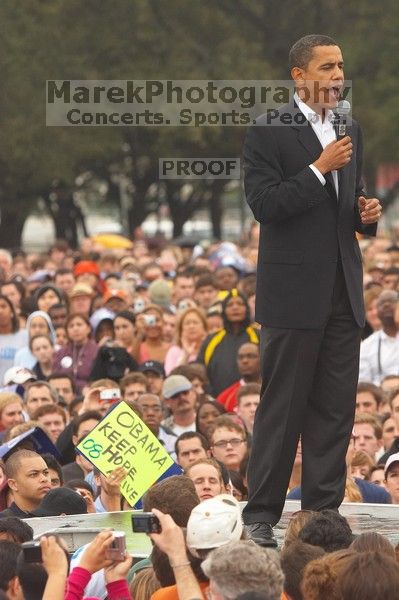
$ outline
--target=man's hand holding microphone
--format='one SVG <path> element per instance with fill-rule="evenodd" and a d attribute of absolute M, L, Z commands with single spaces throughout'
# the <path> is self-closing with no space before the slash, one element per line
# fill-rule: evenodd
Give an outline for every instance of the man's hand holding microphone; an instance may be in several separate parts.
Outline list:
<path fill-rule="evenodd" d="M 318 158 L 313 164 L 320 172 L 323 175 L 331 171 L 339 169 L 343 167 L 350 162 L 353 151 L 353 145 L 350 136 L 346 136 L 341 139 L 333 141 L 327 145 Z M 367 225 L 372 224 L 377 222 L 381 216 L 382 210 L 381 204 L 377 198 L 366 199 L 363 195 L 358 198 L 358 206 L 362 224 Z"/>

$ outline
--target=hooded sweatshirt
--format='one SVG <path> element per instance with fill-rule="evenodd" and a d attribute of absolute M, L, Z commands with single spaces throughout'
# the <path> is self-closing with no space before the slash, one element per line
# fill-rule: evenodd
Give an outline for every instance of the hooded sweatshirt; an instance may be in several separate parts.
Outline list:
<path fill-rule="evenodd" d="M 31 369 L 33 368 L 37 361 L 30 350 L 29 344 L 16 352 L 14 359 L 14 366 L 19 366 Z M 31 313 L 28 318 L 26 322 L 26 331 L 29 337 L 28 344 L 30 343 L 30 337 L 29 332 L 30 326 L 32 319 L 38 316 L 42 317 L 47 323 L 48 327 L 48 334 L 54 345 L 56 341 L 56 334 L 51 320 L 48 314 L 43 311 L 38 310 Z"/>

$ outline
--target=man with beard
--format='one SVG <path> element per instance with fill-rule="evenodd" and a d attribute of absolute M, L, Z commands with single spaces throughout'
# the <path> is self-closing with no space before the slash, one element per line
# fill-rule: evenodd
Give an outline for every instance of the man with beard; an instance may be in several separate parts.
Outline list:
<path fill-rule="evenodd" d="M 382 329 L 372 334 L 361 343 L 360 354 L 359 381 L 371 382 L 378 386 L 385 376 L 399 374 L 399 347 L 398 326 L 395 320 L 395 311 L 398 304 L 399 297 L 397 292 L 392 290 L 384 290 L 377 299 L 377 313 L 382 325 Z"/>

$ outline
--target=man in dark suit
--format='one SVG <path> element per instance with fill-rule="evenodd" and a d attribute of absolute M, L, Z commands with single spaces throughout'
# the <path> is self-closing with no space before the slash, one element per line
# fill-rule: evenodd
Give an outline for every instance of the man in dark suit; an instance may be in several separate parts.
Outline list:
<path fill-rule="evenodd" d="M 245 184 L 247 201 L 260 225 L 260 233 L 256 303 L 256 319 L 261 325 L 262 399 L 256 415 L 251 456 L 248 470 L 249 500 L 243 514 L 247 532 L 260 545 L 275 545 L 272 527 L 280 520 L 298 442 L 301 436 L 303 458 L 302 507 L 315 510 L 338 507 L 343 500 L 346 476 L 345 456 L 350 438 L 354 416 L 361 330 L 365 319 L 362 289 L 362 260 L 355 232 L 375 235 L 381 207 L 377 199 L 365 199 L 361 181 L 362 159 L 362 136 L 358 125 L 354 120 L 342 139 L 337 139 L 332 119 L 344 82 L 342 53 L 334 40 L 325 36 L 311 35 L 299 40 L 290 50 L 290 66 L 296 89 L 295 102 L 279 111 L 288 114 L 289 125 L 268 126 L 266 115 L 248 130 L 244 150 Z"/>

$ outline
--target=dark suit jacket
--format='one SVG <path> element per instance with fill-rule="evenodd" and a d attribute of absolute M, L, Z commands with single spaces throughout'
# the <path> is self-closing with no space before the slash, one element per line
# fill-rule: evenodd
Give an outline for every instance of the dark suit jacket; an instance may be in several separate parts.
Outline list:
<path fill-rule="evenodd" d="M 323 327 L 329 317 L 338 258 L 341 257 L 348 292 L 356 323 L 363 328 L 365 319 L 362 285 L 362 259 L 355 232 L 375 235 L 376 225 L 362 227 L 356 199 L 364 193 L 361 180 L 362 160 L 362 138 L 359 126 L 354 120 L 348 130 L 353 142 L 353 153 L 350 163 L 339 170 L 339 198 L 337 198 L 331 173 L 325 175 L 327 183 L 324 187 L 309 166 L 321 155 L 322 147 L 310 124 L 273 126 L 267 125 L 265 114 L 247 132 L 244 149 L 245 188 L 247 201 L 256 219 L 261 224 L 257 277 L 256 320 L 263 325 L 281 328 L 315 329 Z M 300 109 L 287 106 L 280 111 L 295 114 Z"/>

